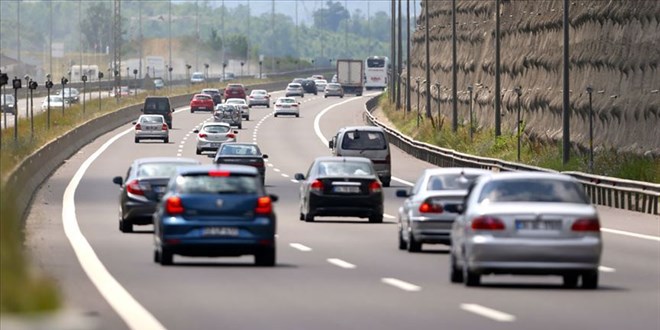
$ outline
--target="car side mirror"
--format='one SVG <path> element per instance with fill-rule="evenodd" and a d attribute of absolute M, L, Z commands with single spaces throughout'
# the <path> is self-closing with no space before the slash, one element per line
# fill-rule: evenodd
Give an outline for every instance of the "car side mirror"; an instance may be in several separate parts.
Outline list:
<path fill-rule="evenodd" d="M 142 112 L 144 112 L 144 109 L 142 108 L 139 110 Z"/>
<path fill-rule="evenodd" d="M 262 157 L 262 158 L 267 159 L 268 159 L 268 155 L 267 154 L 263 154 Z"/>
<path fill-rule="evenodd" d="M 450 203 L 443 205 L 444 210 L 453 213 L 463 214 L 465 210 L 464 204 L 460 203 L 460 204 L 453 203 Z"/>
<path fill-rule="evenodd" d="M 112 181 L 114 182 L 112 183 L 119 185 L 120 187 L 123 186 L 123 178 L 121 176 L 118 176 L 114 177 Z"/>
<path fill-rule="evenodd" d="M 277 202 L 279 199 L 280 198 L 276 195 L 274 194 L 270 194 L 267 196 L 269 196 L 272 202 Z"/>
<path fill-rule="evenodd" d="M 298 102 L 298 106 L 299 105 L 302 103 Z"/>
<path fill-rule="evenodd" d="M 199 133 L 199 131 L 200 130 L 197 129 L 193 130 L 193 133 Z"/>
<path fill-rule="evenodd" d="M 401 197 L 406 198 L 411 196 L 410 192 L 406 189 L 400 189 L 396 190 L 396 197 Z"/>
<path fill-rule="evenodd" d="M 295 179 L 300 181 L 305 180 L 305 176 L 301 173 L 298 173 L 294 174 L 294 176 Z"/>
<path fill-rule="evenodd" d="M 137 122 L 132 122 L 132 125 L 136 125 Z"/>
<path fill-rule="evenodd" d="M 334 143 L 332 140 L 328 142 L 328 145 L 329 149 L 333 149 L 334 147 Z"/>
<path fill-rule="evenodd" d="M 233 132 L 234 134 L 238 134 L 240 132 L 238 130 L 234 130 Z"/>

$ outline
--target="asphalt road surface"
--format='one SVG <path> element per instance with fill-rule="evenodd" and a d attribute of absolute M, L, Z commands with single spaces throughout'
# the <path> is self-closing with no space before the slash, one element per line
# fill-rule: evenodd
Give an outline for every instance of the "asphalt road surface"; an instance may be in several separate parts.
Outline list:
<path fill-rule="evenodd" d="M 314 157 L 330 154 L 326 142 L 341 126 L 363 124 L 362 113 L 369 93 L 362 97 L 328 98 L 309 95 L 302 99 L 301 117 L 273 117 L 270 108 L 251 108 L 251 118 L 239 133 L 239 141 L 257 141 L 265 154 L 269 154 L 266 182 L 268 191 L 281 197 L 275 208 L 278 219 L 277 267 L 253 267 L 252 257 L 230 258 L 188 258 L 175 256 L 175 266 L 163 267 L 152 262 L 153 242 L 151 226 L 136 227 L 136 233 L 122 234 L 118 229 L 118 187 L 111 182 L 113 176 L 124 175 L 133 158 L 149 156 L 176 156 L 197 158 L 210 164 L 211 158 L 195 155 L 195 136 L 191 131 L 212 116 L 205 112 L 190 113 L 185 107 L 175 114 L 169 144 L 154 142 L 134 143 L 129 124 L 99 138 L 66 162 L 39 190 L 27 223 L 28 247 L 37 266 L 57 280 L 66 299 L 66 309 L 82 315 L 100 329 L 388 329 L 660 329 L 660 221 L 659 217 L 599 207 L 604 241 L 600 288 L 596 291 L 561 288 L 561 277 L 485 276 L 481 287 L 471 288 L 449 282 L 449 259 L 446 245 L 425 245 L 422 253 L 411 254 L 397 249 L 396 213 L 403 200 L 395 197 L 395 189 L 409 186 L 429 164 L 415 159 L 393 147 L 392 159 L 394 179 L 390 188 L 385 188 L 385 223 L 369 224 L 366 219 L 321 217 L 314 223 L 299 222 L 299 184 L 292 179 L 296 172 L 305 172 Z"/>

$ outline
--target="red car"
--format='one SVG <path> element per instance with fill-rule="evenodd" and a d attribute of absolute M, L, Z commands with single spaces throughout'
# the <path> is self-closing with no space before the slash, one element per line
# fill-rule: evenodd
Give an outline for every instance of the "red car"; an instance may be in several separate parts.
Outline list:
<path fill-rule="evenodd" d="M 238 98 L 245 99 L 246 97 L 246 90 L 243 84 L 228 84 L 226 88 L 224 90 L 224 99 L 226 100 L 232 98 Z"/>
<path fill-rule="evenodd" d="M 214 111 L 214 102 L 211 96 L 204 94 L 195 94 L 190 102 L 190 110 L 192 114 L 197 110 L 201 110 Z"/>

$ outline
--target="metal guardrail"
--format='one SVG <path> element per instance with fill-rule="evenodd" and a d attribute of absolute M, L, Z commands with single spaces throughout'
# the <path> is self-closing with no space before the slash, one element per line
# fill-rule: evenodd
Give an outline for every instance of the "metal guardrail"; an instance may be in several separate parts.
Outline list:
<path fill-rule="evenodd" d="M 558 172 L 553 170 L 491 158 L 475 156 L 458 152 L 454 150 L 440 147 L 415 140 L 394 129 L 387 126 L 376 119 L 370 112 L 378 105 L 379 95 L 368 100 L 365 105 L 365 119 L 369 124 L 383 128 L 388 136 L 389 142 L 405 152 L 419 159 L 441 167 L 462 167 L 481 168 L 496 171 L 531 171 Z M 594 204 L 632 211 L 660 215 L 660 184 L 593 175 L 580 172 L 567 171 L 561 173 L 569 175 L 577 179 L 585 188 L 586 192 Z"/>

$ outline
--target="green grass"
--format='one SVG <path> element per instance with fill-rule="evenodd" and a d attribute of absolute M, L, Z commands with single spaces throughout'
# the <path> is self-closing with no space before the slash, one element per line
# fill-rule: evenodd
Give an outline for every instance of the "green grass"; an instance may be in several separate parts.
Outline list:
<path fill-rule="evenodd" d="M 0 177 L 2 181 L 0 187 L 0 313 L 23 314 L 56 310 L 61 305 L 61 298 L 53 281 L 35 272 L 30 264 L 23 247 L 24 237 L 23 229 L 12 197 L 16 194 L 5 183 L 10 173 L 26 158 L 44 145 L 76 127 L 94 118 L 129 105 L 142 103 L 146 95 L 167 95 L 174 96 L 197 92 L 203 88 L 223 88 L 225 83 L 212 84 L 172 88 L 168 95 L 168 88 L 156 92 L 148 91 L 135 96 L 125 97 L 118 103 L 113 99 L 106 98 L 101 100 L 101 109 L 97 98 L 86 102 L 84 114 L 81 103 L 65 109 L 62 115 L 62 108 L 51 108 L 50 127 L 48 129 L 48 117 L 46 113 L 40 113 L 34 116 L 34 130 L 31 129 L 31 120 L 21 117 L 18 123 L 17 139 L 14 139 L 14 130 L 11 126 L 1 131 L 0 156 Z M 247 85 L 258 83 L 267 83 L 275 80 L 270 79 L 259 80 L 254 79 L 239 81 Z M 41 105 L 34 104 L 35 110 Z M 19 113 L 26 110 L 19 108 Z M 94 90 L 93 95 L 99 95 Z"/>
<path fill-rule="evenodd" d="M 439 125 L 437 117 L 432 121 L 427 118 L 421 118 L 418 128 L 416 111 L 407 114 L 404 110 L 395 110 L 395 106 L 389 103 L 387 95 L 383 94 L 380 99 L 379 106 L 391 122 L 395 125 L 396 129 L 417 140 L 462 152 L 478 156 L 495 158 L 508 161 L 517 162 L 517 135 L 504 132 L 501 136 L 495 137 L 493 129 L 475 129 L 471 142 L 469 133 L 469 125 L 459 125 L 457 132 L 451 132 L 451 118 L 441 118 Z M 656 183 L 660 183 L 660 158 L 647 157 L 639 155 L 619 152 L 613 149 L 604 149 L 594 153 L 594 165 L 593 174 Z M 570 160 L 567 164 L 563 164 L 562 157 L 562 146 L 561 141 L 542 141 L 528 138 L 524 133 L 521 142 L 521 163 L 561 171 L 570 171 L 589 172 L 588 160 L 589 154 L 574 147 L 570 152 Z"/>

